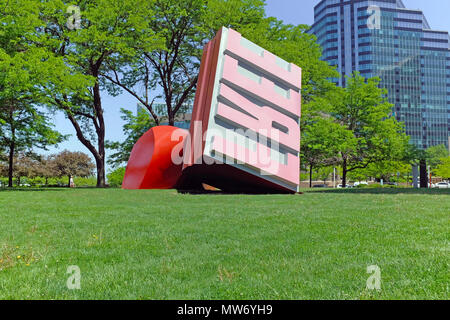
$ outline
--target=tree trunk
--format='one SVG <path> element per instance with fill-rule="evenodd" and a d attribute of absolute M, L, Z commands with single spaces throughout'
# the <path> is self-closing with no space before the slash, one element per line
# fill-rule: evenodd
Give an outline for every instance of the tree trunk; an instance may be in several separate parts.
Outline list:
<path fill-rule="evenodd" d="M 68 185 L 67 185 L 69 189 L 71 186 L 70 182 L 71 178 L 71 175 L 68 175 Z"/>
<path fill-rule="evenodd" d="M 13 173 L 14 157 L 15 145 L 14 140 L 12 143 L 11 141 L 9 148 L 10 148 L 9 153 L 9 159 L 8 176 L 8 187 L 11 188 L 13 187 Z"/>
<path fill-rule="evenodd" d="M 312 187 L 312 177 L 313 167 L 311 163 L 310 168 L 310 177 L 309 181 L 310 179 L 309 186 L 311 189 Z"/>
<path fill-rule="evenodd" d="M 105 130 L 103 125 L 102 129 L 103 128 L 101 132 L 99 132 L 98 137 L 98 157 L 96 157 L 97 177 L 97 187 L 99 188 L 103 188 L 106 186 L 105 171 Z"/>
<path fill-rule="evenodd" d="M 99 81 L 99 75 L 98 71 L 100 67 L 98 65 L 93 74 L 97 79 L 93 89 L 94 95 L 94 106 L 98 122 L 96 128 L 98 143 L 98 152 L 97 156 L 94 155 L 96 160 L 97 172 L 97 188 L 103 188 L 106 186 L 105 171 L 105 125 L 104 121 L 103 110 L 101 100 L 101 95 Z"/>
<path fill-rule="evenodd" d="M 13 114 L 13 107 L 11 106 L 9 110 L 9 117 L 11 133 L 11 138 L 9 146 L 9 158 L 8 179 L 8 187 L 11 188 L 13 187 L 13 178 L 14 164 L 15 146 L 16 148 L 15 141 L 15 130 Z"/>
<path fill-rule="evenodd" d="M 343 160 L 343 164 L 342 168 L 343 172 L 342 181 L 342 187 L 345 188 L 346 188 L 347 182 L 346 184 L 347 180 L 347 160 L 344 156 Z"/>
<path fill-rule="evenodd" d="M 98 188 L 102 188 L 106 187 L 105 172 L 105 166 L 104 157 L 100 159 L 97 159 L 96 157 L 97 175 L 97 186 Z"/>
<path fill-rule="evenodd" d="M 97 187 L 99 188 L 103 188 L 106 186 L 105 171 L 105 138 L 104 140 L 105 135 L 104 126 L 102 132 L 98 132 L 98 154 L 93 156 L 95 156 L 97 171 Z"/>
<path fill-rule="evenodd" d="M 174 126 L 175 122 L 175 116 L 173 112 L 169 112 L 168 117 L 168 123 L 170 126 Z"/>
<path fill-rule="evenodd" d="M 420 159 L 420 188 L 428 188 L 428 180 L 427 165 L 426 160 L 422 159 L 421 161 Z"/>

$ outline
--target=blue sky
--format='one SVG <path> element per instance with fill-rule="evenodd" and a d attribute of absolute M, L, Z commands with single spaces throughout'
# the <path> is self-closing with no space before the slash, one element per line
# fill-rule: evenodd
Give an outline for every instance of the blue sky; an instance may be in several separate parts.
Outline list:
<path fill-rule="evenodd" d="M 266 12 L 268 16 L 273 16 L 284 21 L 285 23 L 296 24 L 313 24 L 313 8 L 320 0 L 266 0 L 267 4 Z M 106 94 L 103 95 L 103 105 L 105 110 L 106 132 L 106 140 L 120 141 L 124 139 L 122 128 L 123 122 L 120 118 L 120 108 L 124 108 L 132 110 L 136 110 L 136 100 L 127 94 L 116 97 L 111 97 Z M 423 11 L 432 29 L 450 31 L 450 20 L 447 15 L 450 13 L 450 0 L 431 0 L 427 1 L 419 0 L 403 0 L 406 7 L 410 9 L 419 9 Z M 72 134 L 71 138 L 67 141 L 59 145 L 58 148 L 53 148 L 48 151 L 52 153 L 65 149 L 73 151 L 81 151 L 90 154 L 88 151 L 77 139 L 73 128 L 67 119 L 61 114 L 56 114 L 52 117 L 57 130 L 65 134 Z"/>

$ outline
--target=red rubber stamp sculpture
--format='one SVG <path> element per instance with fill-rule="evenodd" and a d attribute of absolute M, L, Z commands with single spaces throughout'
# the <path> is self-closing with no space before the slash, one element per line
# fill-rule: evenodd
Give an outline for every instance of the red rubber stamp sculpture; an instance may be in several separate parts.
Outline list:
<path fill-rule="evenodd" d="M 141 137 L 134 146 L 129 159 L 124 179 L 122 184 L 122 188 L 127 189 L 170 189 L 175 187 L 177 182 L 181 175 L 182 169 L 182 165 L 174 164 L 171 159 L 171 155 L 172 151 L 179 141 L 172 141 L 171 138 L 173 132 L 181 130 L 182 135 L 180 139 L 181 143 L 188 134 L 187 130 L 183 130 L 170 126 L 158 126 L 152 128 Z"/>
<path fill-rule="evenodd" d="M 203 54 L 190 128 L 189 132 L 174 127 L 164 126 L 153 128 L 138 141 L 133 149 L 127 167 L 123 187 L 129 189 L 155 189 L 176 188 L 180 190 L 197 191 L 203 190 L 205 184 L 226 192 L 237 193 L 294 193 L 298 191 L 299 183 L 299 168 L 300 130 L 299 123 L 301 108 L 301 68 L 287 62 L 249 41 L 232 29 L 222 28 L 213 40 L 206 45 Z"/>

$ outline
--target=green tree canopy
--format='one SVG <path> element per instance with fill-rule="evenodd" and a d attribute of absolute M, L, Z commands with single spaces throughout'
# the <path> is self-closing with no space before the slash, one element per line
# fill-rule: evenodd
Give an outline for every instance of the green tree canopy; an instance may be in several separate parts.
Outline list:
<path fill-rule="evenodd" d="M 379 88 L 379 78 L 366 79 L 357 73 L 347 79 L 347 88 L 333 90 L 333 101 L 319 100 L 312 103 L 322 102 L 324 112 L 321 115 L 333 123 L 333 128 L 329 130 L 329 134 L 322 140 L 331 142 L 325 147 L 335 153 L 335 164 L 341 166 L 343 173 L 343 186 L 347 183 L 347 173 L 359 169 L 363 169 L 374 163 L 380 163 L 384 161 L 392 161 L 403 160 L 408 149 L 408 139 L 401 124 L 392 116 L 392 105 L 387 102 L 386 93 L 384 89 Z M 308 133 L 308 127 L 303 129 Z"/>
<path fill-rule="evenodd" d="M 433 170 L 441 163 L 441 159 L 449 156 L 449 152 L 445 145 L 441 145 L 433 146 L 426 149 L 425 153 L 426 159 L 428 164 L 431 168 Z"/>
<path fill-rule="evenodd" d="M 445 179 L 449 179 L 450 177 L 450 157 L 447 157 L 440 159 L 440 163 L 437 166 L 435 170 L 435 174 Z"/>
<path fill-rule="evenodd" d="M 0 148 L 8 151 L 9 180 L 9 186 L 12 187 L 12 181 L 14 174 L 14 161 L 17 152 L 30 150 L 36 147 L 43 148 L 62 141 L 64 137 L 54 130 L 50 120 L 44 109 L 38 106 L 44 102 L 44 97 L 40 94 L 39 87 L 42 85 L 46 69 L 51 69 L 52 65 L 48 63 L 48 52 L 42 47 L 30 45 L 30 39 L 35 39 L 35 32 L 39 25 L 39 12 L 35 1 L 26 0 L 22 1 L 8 1 L 0 0 L 0 15 L 0 116 Z"/>
<path fill-rule="evenodd" d="M 106 128 L 102 100 L 102 82 L 101 74 L 120 61 L 131 61 L 140 50 L 150 51 L 157 47 L 160 43 L 148 23 L 153 15 L 154 1 L 150 0 L 143 1 L 133 0 L 115 0 L 77 1 L 80 14 L 79 21 L 74 25 L 71 16 L 73 10 L 62 0 L 48 0 L 44 2 L 35 1 L 40 10 L 39 18 L 41 22 L 38 37 L 34 42 L 36 46 L 44 46 L 48 51 L 55 64 L 47 78 L 47 83 L 43 87 L 48 104 L 64 112 L 73 126 L 80 141 L 91 153 L 95 159 L 97 170 L 97 186 L 101 187 L 105 186 L 105 132 Z"/>
<path fill-rule="evenodd" d="M 332 117 L 310 117 L 307 125 L 303 127 L 302 134 L 301 147 L 300 151 L 302 163 L 309 167 L 310 177 L 310 187 L 312 187 L 312 183 L 313 171 L 336 163 L 339 156 L 339 152 L 340 148 L 344 148 L 345 144 L 353 143 L 352 134 L 349 130 L 347 130 L 339 124 L 333 121 Z"/>
<path fill-rule="evenodd" d="M 143 106 L 149 111 L 158 126 L 162 116 L 167 116 L 169 125 L 173 125 L 177 113 L 183 110 L 183 106 L 192 102 L 196 88 L 203 47 L 222 26 L 232 27 L 238 30 L 261 22 L 264 16 L 264 1 L 259 0 L 154 0 L 154 15 L 148 20 L 149 26 L 155 33 L 158 38 L 163 40 L 164 45 L 159 48 L 150 50 L 146 49 L 140 50 L 133 61 L 118 61 L 102 74 L 110 83 L 109 90 L 111 94 L 118 94 L 124 91 L 130 94 Z M 167 109 L 161 114 L 155 110 L 153 101 L 161 97 Z"/>

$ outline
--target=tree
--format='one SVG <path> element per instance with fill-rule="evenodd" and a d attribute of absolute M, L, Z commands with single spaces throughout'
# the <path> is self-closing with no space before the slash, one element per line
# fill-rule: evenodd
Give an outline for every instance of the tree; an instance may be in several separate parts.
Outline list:
<path fill-rule="evenodd" d="M 52 157 L 53 165 L 59 177 L 68 176 L 68 185 L 70 188 L 70 179 L 75 176 L 82 177 L 86 177 L 91 176 L 95 167 L 91 159 L 87 154 L 80 152 L 72 152 L 66 150 Z"/>
<path fill-rule="evenodd" d="M 24 177 L 29 178 L 33 178 L 39 176 L 39 164 L 38 157 L 36 154 L 29 152 L 17 152 L 14 157 L 13 162 L 13 178 L 16 178 L 16 182 L 17 186 L 21 186 L 21 179 Z M 0 176 L 7 176 L 9 172 L 10 164 L 6 165 L 0 165 Z"/>
<path fill-rule="evenodd" d="M 56 167 L 55 165 L 55 161 L 53 161 L 54 156 L 50 155 L 48 156 L 39 156 L 38 161 L 39 161 L 39 165 L 37 167 L 37 172 L 36 176 L 45 178 L 45 185 L 48 185 L 48 180 L 49 178 L 53 178 L 58 176 L 58 172 Z"/>
<path fill-rule="evenodd" d="M 14 174 L 14 168 L 13 163 L 16 152 L 30 150 L 34 147 L 45 149 L 50 145 L 60 143 L 64 137 L 54 130 L 47 116 L 31 104 L 27 103 L 26 99 L 14 100 L 0 100 L 0 117 L 4 119 L 4 123 L 0 123 L 0 144 L 8 149 L 8 161 L 9 165 L 8 176 L 9 180 L 8 185 L 11 188 Z"/>
<path fill-rule="evenodd" d="M 46 114 L 38 106 L 42 101 L 42 97 L 37 89 L 41 84 L 43 76 L 43 69 L 39 67 L 42 61 L 46 60 L 46 51 L 39 47 L 31 47 L 24 35 L 33 33 L 37 24 L 37 17 L 39 13 L 33 5 L 33 1 L 25 0 L 21 2 L 13 1 L 1 1 L 0 24 L 1 28 L 0 39 L 0 148 L 8 151 L 8 183 L 11 188 L 14 172 L 14 159 L 17 152 L 28 150 L 36 147 L 45 149 L 48 145 L 57 144 L 65 138 L 54 130 Z"/>
<path fill-rule="evenodd" d="M 441 159 L 445 158 L 449 156 L 449 152 L 445 145 L 441 144 L 443 145 L 432 146 L 425 150 L 425 156 L 428 164 L 431 168 L 432 170 L 436 169 L 439 164 L 441 163 Z"/>
<path fill-rule="evenodd" d="M 307 33 L 309 27 L 305 25 L 286 25 L 277 19 L 264 17 L 264 0 L 183 0 L 156 0 L 155 5 L 155 16 L 150 22 L 152 28 L 165 42 L 165 47 L 149 52 L 142 52 L 137 60 L 132 64 L 118 62 L 109 66 L 109 73 L 101 74 L 113 84 L 110 88 L 111 93 L 116 94 L 124 91 L 130 94 L 151 113 L 156 125 L 160 124 L 161 115 L 155 112 L 153 102 L 161 93 L 166 106 L 164 116 L 168 116 L 169 124 L 173 125 L 176 114 L 182 110 L 183 105 L 192 100 L 196 86 L 202 52 L 204 46 L 222 26 L 233 28 L 250 40 L 290 62 L 297 64 L 302 68 L 303 88 L 303 102 L 307 102 L 331 89 L 334 85 L 326 78 L 337 77 L 336 71 L 321 59 L 321 48 L 316 42 L 315 36 Z M 141 93 L 135 88 L 143 88 Z M 152 99 L 150 89 L 154 90 Z"/>
<path fill-rule="evenodd" d="M 33 178 L 39 175 L 38 167 L 39 169 L 39 162 L 36 155 L 32 153 L 26 153 L 20 152 L 14 160 L 14 175 L 17 181 L 17 186 L 21 186 L 21 179 L 25 177 L 28 178 Z"/>
<path fill-rule="evenodd" d="M 379 78 L 365 79 L 356 72 L 347 79 L 347 85 L 340 100 L 336 101 L 330 114 L 334 122 L 340 125 L 347 135 L 342 144 L 338 145 L 339 155 L 338 163 L 342 168 L 343 173 L 342 184 L 345 185 L 347 181 L 347 173 L 359 169 L 367 168 L 370 164 L 404 159 L 408 146 L 408 140 L 403 127 L 392 114 L 392 105 L 387 102 L 386 90 L 379 88 Z"/>
<path fill-rule="evenodd" d="M 66 12 L 68 8 L 62 0 L 50 0 L 43 3 L 36 0 L 36 4 L 40 9 L 40 17 L 42 22 L 39 39 L 35 41 L 36 46 L 46 46 L 51 57 L 55 59 L 55 65 L 52 73 L 48 75 L 47 84 L 42 87 L 48 99 L 48 104 L 64 112 L 74 128 L 81 143 L 88 149 L 95 159 L 97 171 L 97 187 L 105 187 L 105 125 L 101 91 L 103 82 L 100 75 L 107 72 L 108 66 L 133 59 L 138 51 L 151 51 L 160 44 L 148 24 L 148 19 L 153 16 L 153 0 L 117 0 L 77 1 L 81 14 L 79 25 L 70 28 L 66 25 L 67 19 Z"/>
<path fill-rule="evenodd" d="M 154 14 L 149 20 L 149 26 L 164 42 L 164 46 L 154 50 L 140 50 L 137 57 L 130 65 L 129 61 L 117 60 L 109 63 L 108 68 L 101 74 L 113 84 L 109 87 L 111 94 L 118 94 L 124 91 L 132 95 L 143 106 L 148 110 L 156 124 L 160 124 L 161 116 L 167 116 L 169 125 L 173 125 L 177 113 L 183 110 L 183 106 L 192 101 L 197 83 L 200 63 L 204 46 L 222 26 L 232 27 L 238 31 L 245 26 L 261 22 L 264 15 L 264 0 L 155 0 L 154 5 Z M 166 108 L 163 115 L 155 111 L 154 101 L 162 95 Z"/>
<path fill-rule="evenodd" d="M 121 117 L 125 122 L 123 129 L 125 137 L 124 142 L 113 142 L 107 141 L 106 148 L 116 151 L 109 157 L 108 164 L 116 168 L 127 163 L 134 145 L 140 137 L 152 127 L 155 125 L 154 120 L 146 110 L 141 108 L 135 116 L 131 111 L 125 109 L 121 109 L 122 116 Z"/>
<path fill-rule="evenodd" d="M 310 179 L 310 187 L 312 187 L 313 173 L 314 169 L 319 169 L 333 164 L 337 161 L 338 153 L 338 146 L 342 146 L 346 143 L 348 138 L 350 142 L 351 140 L 350 132 L 342 127 L 338 124 L 333 122 L 331 118 L 314 117 L 310 119 L 309 124 L 302 130 L 301 157 L 303 163 L 309 167 Z"/>
<path fill-rule="evenodd" d="M 445 179 L 449 179 L 450 177 L 450 157 L 446 157 L 441 159 L 439 164 L 438 165 L 435 170 L 435 174 Z"/>

